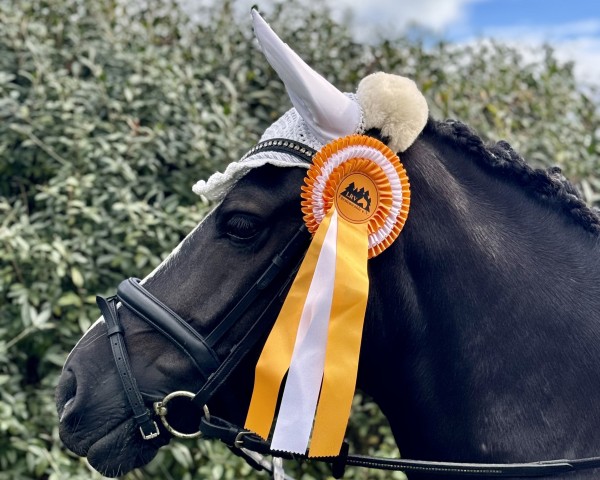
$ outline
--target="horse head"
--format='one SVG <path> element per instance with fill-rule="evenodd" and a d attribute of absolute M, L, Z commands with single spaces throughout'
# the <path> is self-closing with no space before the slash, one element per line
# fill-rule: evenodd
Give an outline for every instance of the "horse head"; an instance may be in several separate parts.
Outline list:
<path fill-rule="evenodd" d="M 301 275 L 311 236 L 305 227 L 307 170 L 318 155 L 339 139 L 359 134 L 401 157 L 411 184 L 411 212 L 404 231 L 392 242 L 369 234 L 369 284 L 357 382 L 383 409 L 403 454 L 448 461 L 525 461 L 598 454 L 600 443 L 594 421 L 600 420 L 600 408 L 595 401 L 600 383 L 600 321 L 600 257 L 598 253 L 600 220 L 558 173 L 533 170 L 504 142 L 488 147 L 462 123 L 429 120 L 426 102 L 411 80 L 379 72 L 362 79 L 355 94 L 344 94 L 310 68 L 253 12 L 255 31 L 267 59 L 281 77 L 294 107 L 267 129 L 258 143 L 239 161 L 194 186 L 194 191 L 218 204 L 153 273 L 141 281 L 127 280 L 119 286 L 117 298 L 99 300 L 103 316 L 84 334 L 67 359 L 56 392 L 62 442 L 104 474 L 115 477 L 148 462 L 171 437 L 166 426 L 156 421 L 162 399 L 174 391 L 196 392 L 193 400 L 169 411 L 169 424 L 179 431 L 198 424 L 205 403 L 210 412 L 241 426 L 251 405 L 261 353 L 296 274 Z M 382 197 L 352 182 L 339 191 L 365 211 L 376 211 Z M 591 421 L 577 430 L 579 412 L 585 411 Z M 400 213 L 391 200 L 386 211 Z"/>
<path fill-rule="evenodd" d="M 227 380 L 210 394 L 210 410 L 241 424 L 248 407 L 257 356 L 274 321 L 298 263 L 305 253 L 310 237 L 305 229 L 300 206 L 301 186 L 314 153 L 331 140 L 368 130 L 386 138 L 394 150 L 405 150 L 427 121 L 427 105 L 413 82 L 403 78 L 378 74 L 362 82 L 357 94 L 343 94 L 302 61 L 299 56 L 278 38 L 257 12 L 253 11 L 255 31 L 266 57 L 284 82 L 294 107 L 267 129 L 257 145 L 225 171 L 195 185 L 193 191 L 219 204 L 181 243 L 157 269 L 140 282 L 128 281 L 119 289 L 152 297 L 191 329 L 204 356 L 199 362 L 187 342 L 164 326 L 148 325 L 136 305 L 137 298 L 104 304 L 103 315 L 85 334 L 68 357 L 56 392 L 62 441 L 75 453 L 87 457 L 91 464 L 105 475 L 116 476 L 148 462 L 160 447 L 169 441 L 169 434 L 159 422 L 140 434 L 127 394 L 119 377 L 123 374 L 113 363 L 109 337 L 116 330 L 122 330 L 125 356 L 129 356 L 131 374 L 147 408 L 173 391 L 198 392 L 237 345 L 243 342 L 252 329 L 252 340 L 244 344 L 243 360 L 227 374 Z M 189 425 L 194 412 L 184 406 L 169 416 L 173 425 Z M 255 287 L 276 258 L 283 263 L 267 286 Z M 388 119 L 373 105 L 384 106 L 392 94 L 396 105 L 404 99 L 406 104 L 397 115 L 387 106 Z M 113 305 L 118 324 L 112 326 L 107 318 Z M 258 291 L 251 300 L 240 302 L 248 291 Z M 383 98 L 377 98 L 375 90 L 383 91 Z"/>

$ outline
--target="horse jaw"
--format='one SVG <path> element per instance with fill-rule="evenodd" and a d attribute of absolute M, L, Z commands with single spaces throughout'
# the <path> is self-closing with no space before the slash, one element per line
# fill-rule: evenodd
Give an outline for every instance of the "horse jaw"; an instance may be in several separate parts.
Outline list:
<path fill-rule="evenodd" d="M 355 133 L 359 130 L 362 120 L 362 111 L 358 103 L 340 91 L 301 59 L 291 48 L 280 39 L 264 20 L 257 11 L 252 9 L 252 17 L 255 34 L 265 56 L 284 84 L 294 107 L 318 139 L 325 143 L 338 138 Z"/>

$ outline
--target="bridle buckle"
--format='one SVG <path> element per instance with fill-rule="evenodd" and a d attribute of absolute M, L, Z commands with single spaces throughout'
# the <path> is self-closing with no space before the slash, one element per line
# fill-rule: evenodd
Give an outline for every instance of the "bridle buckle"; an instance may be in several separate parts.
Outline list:
<path fill-rule="evenodd" d="M 236 436 L 235 440 L 234 441 L 234 446 L 238 448 L 242 448 L 244 447 L 243 440 L 244 436 L 251 434 L 251 432 L 249 431 L 240 431 Z"/>
<path fill-rule="evenodd" d="M 146 440 L 150 440 L 155 438 L 159 436 L 160 434 L 159 428 L 156 422 L 154 421 L 153 420 L 154 432 L 150 433 L 147 436 L 144 432 L 142 427 L 140 426 L 139 428 L 143 439 Z"/>

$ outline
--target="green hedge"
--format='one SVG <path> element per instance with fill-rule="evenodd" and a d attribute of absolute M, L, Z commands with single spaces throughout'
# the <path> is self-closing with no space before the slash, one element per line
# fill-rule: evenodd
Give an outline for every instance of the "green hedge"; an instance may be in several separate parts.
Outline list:
<path fill-rule="evenodd" d="M 66 452 L 58 438 L 53 390 L 66 355 L 98 314 L 93 301 L 96 293 L 109 293 L 122 277 L 146 275 L 205 214 L 206 209 L 191 192 L 191 183 L 232 161 L 253 144 L 263 130 L 289 106 L 282 86 L 254 44 L 248 16 L 236 17 L 229 2 L 217 2 L 202 13 L 202 21 L 194 24 L 172 0 L 147 0 L 143 9 L 123 0 L 5 0 L 0 3 L 0 479 L 30 479 L 101 478 L 83 461 Z M 558 63 L 549 48 L 538 54 L 535 61 L 527 61 L 513 48 L 494 44 L 478 48 L 400 38 L 379 40 L 370 45 L 355 44 L 346 26 L 330 21 L 324 6 L 306 8 L 296 0 L 274 5 L 268 19 L 302 56 L 343 90 L 354 90 L 360 78 L 378 69 L 414 77 L 427 97 L 434 117 L 459 117 L 490 140 L 505 138 L 537 165 L 560 164 L 579 184 L 589 202 L 600 201 L 597 106 L 576 88 L 571 66 Z M 172 442 L 151 465 L 125 478 L 242 478 L 250 470 L 219 444 L 207 442 Z M 350 434 L 357 451 L 398 455 L 386 425 L 373 403 L 357 395 Z M 326 477 L 326 470 L 312 465 L 290 466 L 290 474 L 306 479 Z M 351 478 L 390 478 L 389 474 L 355 471 Z"/>

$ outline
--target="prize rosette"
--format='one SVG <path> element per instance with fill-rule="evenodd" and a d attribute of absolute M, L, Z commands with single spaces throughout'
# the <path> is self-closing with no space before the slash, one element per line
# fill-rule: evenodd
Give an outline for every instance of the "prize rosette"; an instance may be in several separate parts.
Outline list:
<path fill-rule="evenodd" d="M 323 147 L 315 156 L 302 188 L 302 208 L 306 225 L 311 233 L 315 233 L 322 220 L 334 204 L 340 216 L 350 223 L 368 223 L 369 245 L 369 258 L 376 256 L 388 247 L 398 236 L 406 221 L 410 205 L 410 186 L 406 172 L 397 155 L 384 144 L 376 139 L 363 135 L 352 135 L 334 141 Z"/>
<path fill-rule="evenodd" d="M 266 439 L 276 416 L 271 443 L 271 449 L 316 457 L 337 456 L 340 452 L 355 389 L 361 340 L 369 287 L 367 260 L 382 252 L 396 239 L 403 227 L 409 211 L 410 191 L 407 175 L 397 156 L 382 142 L 364 135 L 353 135 L 333 141 L 322 148 L 314 157 L 301 192 L 304 220 L 313 238 L 277 319 L 268 337 L 256 366 L 254 387 L 245 427 Z M 287 373 L 278 413 L 276 409 L 280 387 Z"/>

